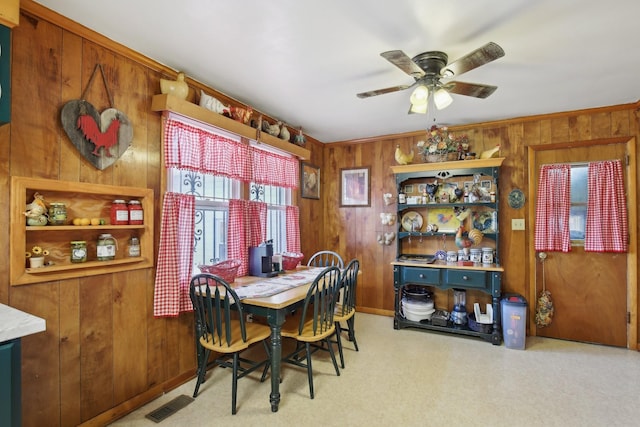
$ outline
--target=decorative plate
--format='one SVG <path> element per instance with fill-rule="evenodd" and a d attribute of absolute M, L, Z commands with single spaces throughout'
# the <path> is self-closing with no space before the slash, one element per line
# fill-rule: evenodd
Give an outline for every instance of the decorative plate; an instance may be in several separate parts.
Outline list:
<path fill-rule="evenodd" d="M 520 208 L 524 205 L 525 199 L 524 193 L 519 189 L 514 189 L 509 193 L 508 200 L 509 205 L 511 208 L 518 209 Z"/>
<path fill-rule="evenodd" d="M 435 224 L 440 232 L 450 231 L 448 232 L 456 231 L 460 226 L 460 222 L 454 213 L 454 209 L 451 207 L 446 208 L 437 208 L 429 209 L 428 216 L 428 224 Z"/>
<path fill-rule="evenodd" d="M 417 212 L 413 211 L 409 211 L 404 214 L 401 221 L 402 227 L 405 231 L 412 232 L 417 232 L 421 230 L 423 225 L 423 219 L 421 215 Z"/>
<path fill-rule="evenodd" d="M 487 232 L 491 233 L 495 231 L 494 217 L 493 212 L 485 211 L 474 211 L 472 215 L 473 225 L 474 228 L 482 232 Z"/>

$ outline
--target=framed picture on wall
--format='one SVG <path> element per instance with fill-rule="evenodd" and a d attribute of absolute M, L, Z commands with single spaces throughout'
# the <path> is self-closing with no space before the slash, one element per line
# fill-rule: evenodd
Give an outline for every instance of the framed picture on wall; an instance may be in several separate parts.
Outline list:
<path fill-rule="evenodd" d="M 359 168 L 349 168 L 341 169 L 340 174 L 340 207 L 363 207 L 370 206 L 370 167 L 363 167 Z"/>
<path fill-rule="evenodd" d="M 301 181 L 300 188 L 301 186 L 301 195 L 303 198 L 316 199 L 320 199 L 320 168 L 312 164 L 301 162 L 301 171 L 300 175 Z"/>

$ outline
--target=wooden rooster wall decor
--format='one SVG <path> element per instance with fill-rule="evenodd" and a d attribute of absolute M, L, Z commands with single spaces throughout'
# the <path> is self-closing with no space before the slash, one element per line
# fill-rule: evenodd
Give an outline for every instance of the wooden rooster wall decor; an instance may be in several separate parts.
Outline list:
<path fill-rule="evenodd" d="M 106 83 L 106 79 L 101 64 L 97 64 L 81 99 L 68 101 L 63 107 L 61 113 L 62 126 L 71 141 L 81 155 L 98 169 L 103 170 L 112 165 L 120 158 L 129 147 L 133 138 L 133 127 L 127 116 L 122 112 L 113 107 L 113 100 Z M 85 99 L 86 93 L 92 83 L 98 68 L 101 72 L 111 107 L 99 113 L 95 107 Z"/>

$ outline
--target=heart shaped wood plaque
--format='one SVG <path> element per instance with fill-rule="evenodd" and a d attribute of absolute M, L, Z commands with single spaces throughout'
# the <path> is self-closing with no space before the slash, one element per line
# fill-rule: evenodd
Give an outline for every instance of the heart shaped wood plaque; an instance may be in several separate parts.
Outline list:
<path fill-rule="evenodd" d="M 82 155 L 86 159 L 98 169 L 103 170 L 112 165 L 124 154 L 129 147 L 133 139 L 133 128 L 127 116 L 122 112 L 114 108 L 109 108 L 99 113 L 92 104 L 84 100 L 72 100 L 65 104 L 61 112 L 61 119 L 64 130 L 75 147 Z"/>

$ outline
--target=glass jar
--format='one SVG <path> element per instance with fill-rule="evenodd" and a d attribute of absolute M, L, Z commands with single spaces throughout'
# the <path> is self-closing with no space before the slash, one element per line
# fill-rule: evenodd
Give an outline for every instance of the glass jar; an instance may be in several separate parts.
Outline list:
<path fill-rule="evenodd" d="M 49 209 L 49 223 L 53 225 L 63 225 L 67 219 L 66 206 L 64 203 L 58 202 L 51 202 Z"/>
<path fill-rule="evenodd" d="M 117 199 L 112 202 L 110 213 L 110 217 L 111 225 L 129 225 L 129 211 L 127 205 L 124 200 Z"/>
<path fill-rule="evenodd" d="M 115 258 L 117 247 L 117 243 L 114 237 L 110 234 L 101 234 L 98 239 L 97 244 L 97 259 L 101 261 L 114 260 Z"/>
<path fill-rule="evenodd" d="M 134 236 L 132 236 L 129 241 L 128 244 L 127 253 L 129 257 L 139 257 L 141 254 L 140 242 L 138 237 Z"/>
<path fill-rule="evenodd" d="M 131 225 L 142 225 L 144 216 L 143 213 L 143 209 L 140 201 L 136 200 L 131 200 L 128 204 L 128 223 Z"/>
<path fill-rule="evenodd" d="M 87 261 L 87 246 L 86 241 L 70 241 L 71 250 L 70 261 L 73 263 L 81 263 Z"/>

